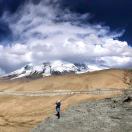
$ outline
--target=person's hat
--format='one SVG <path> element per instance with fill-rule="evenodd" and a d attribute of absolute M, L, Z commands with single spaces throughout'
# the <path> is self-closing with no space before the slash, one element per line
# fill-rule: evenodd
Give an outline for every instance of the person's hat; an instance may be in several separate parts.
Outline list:
<path fill-rule="evenodd" d="M 57 103 L 60 103 L 62 101 L 58 100 L 57 99 Z"/>

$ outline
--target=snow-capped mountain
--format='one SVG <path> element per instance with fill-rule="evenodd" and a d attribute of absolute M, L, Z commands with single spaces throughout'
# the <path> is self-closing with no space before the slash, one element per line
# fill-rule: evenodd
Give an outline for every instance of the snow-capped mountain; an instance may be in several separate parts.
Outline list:
<path fill-rule="evenodd" d="M 29 64 L 19 69 L 4 76 L 5 77 L 7 77 L 11 79 L 15 79 L 25 77 L 35 78 L 48 76 L 55 75 L 61 75 L 65 74 L 72 73 L 78 74 L 83 73 L 90 71 L 100 70 L 103 69 L 96 66 L 90 66 L 86 64 L 78 63 L 72 63 L 61 61 L 53 61 L 51 62 L 47 62 L 40 65 L 37 65 Z"/>

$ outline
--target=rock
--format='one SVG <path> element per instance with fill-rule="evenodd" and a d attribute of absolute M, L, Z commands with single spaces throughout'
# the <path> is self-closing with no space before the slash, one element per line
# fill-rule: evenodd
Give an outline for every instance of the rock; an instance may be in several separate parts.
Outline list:
<path fill-rule="evenodd" d="M 132 101 L 132 97 L 129 96 L 127 97 L 122 101 L 125 102 L 131 102 Z"/>

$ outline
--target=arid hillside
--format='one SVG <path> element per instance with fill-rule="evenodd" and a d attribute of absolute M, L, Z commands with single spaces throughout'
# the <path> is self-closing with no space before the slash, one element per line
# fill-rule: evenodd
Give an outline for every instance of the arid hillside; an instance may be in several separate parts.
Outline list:
<path fill-rule="evenodd" d="M 132 72 L 131 72 L 127 70 L 116 70 L 110 69 L 112 70 L 107 70 L 77 75 L 73 75 L 55 76 L 43 78 L 36 80 L 31 80 L 24 78 L 20 80 L 11 80 L 1 79 L 0 82 L 0 132 L 29 132 L 31 128 L 35 127 L 36 125 L 46 118 L 49 117 L 54 114 L 55 101 L 59 99 L 62 100 L 62 110 L 64 111 L 70 106 L 74 104 L 88 100 L 96 100 L 109 97 L 120 94 L 123 92 L 121 91 L 116 91 L 116 89 L 120 89 L 124 90 L 125 89 L 130 88 L 132 80 Z M 112 89 L 113 91 L 112 92 L 108 91 L 104 92 L 98 92 L 86 94 L 86 93 L 81 94 L 63 95 L 60 94 L 51 96 L 39 94 L 39 92 L 43 92 L 44 94 L 46 90 L 50 90 L 52 95 L 52 91 L 71 90 L 71 91 L 78 90 L 82 91 L 91 90 L 95 90 L 96 92 L 96 89 L 104 90 Z M 33 93 L 38 93 L 37 96 L 35 95 L 30 96 L 30 95 L 33 91 Z M 26 92 L 30 92 L 27 96 Z M 25 93 L 21 95 L 21 92 Z M 19 93 L 18 95 L 15 93 Z M 9 95 L 7 94 L 10 93 Z"/>
<path fill-rule="evenodd" d="M 111 70 L 107 70 L 99 71 L 77 75 L 72 74 L 68 75 L 56 76 L 47 77 L 35 80 L 25 79 L 26 78 L 15 80 L 9 80 L 1 79 L 0 82 L 0 90 L 4 90 L 25 91 L 31 91 L 48 90 L 53 90 L 57 89 L 57 90 L 61 89 L 74 90 L 86 89 L 107 88 L 115 88 L 119 89 L 128 87 L 128 86 L 131 82 L 130 75 L 131 77 L 131 72 L 126 70 L 109 69 Z"/>

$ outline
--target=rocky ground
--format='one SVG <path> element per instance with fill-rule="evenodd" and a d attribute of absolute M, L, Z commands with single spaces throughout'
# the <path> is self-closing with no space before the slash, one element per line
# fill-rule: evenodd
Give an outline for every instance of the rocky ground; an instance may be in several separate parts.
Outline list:
<path fill-rule="evenodd" d="M 55 116 L 48 118 L 43 122 L 40 124 L 35 128 L 30 131 L 33 132 L 132 132 L 132 92 L 131 90 L 125 92 L 124 95 L 117 97 L 111 98 L 107 98 L 103 100 L 88 102 L 82 103 L 75 106 L 70 107 L 66 112 L 62 113 L 61 114 L 61 119 L 58 120 Z"/>

